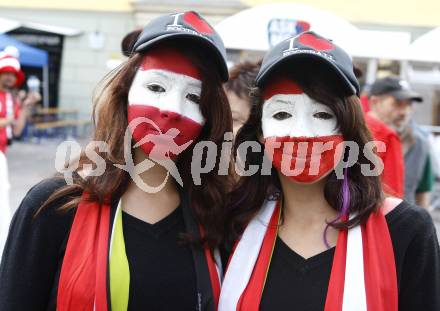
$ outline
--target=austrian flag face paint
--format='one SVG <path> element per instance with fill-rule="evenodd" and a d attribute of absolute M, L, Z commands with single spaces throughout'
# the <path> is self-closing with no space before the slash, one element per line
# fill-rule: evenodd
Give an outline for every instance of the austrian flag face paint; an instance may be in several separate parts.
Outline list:
<path fill-rule="evenodd" d="M 305 183 L 311 183 L 321 179 L 329 174 L 341 160 L 344 148 L 343 138 L 338 129 L 336 117 L 329 107 L 312 99 L 295 83 L 287 78 L 279 77 L 269 82 L 263 89 L 263 96 L 264 100 L 262 118 L 262 128 L 266 153 L 272 161 L 274 167 L 284 175 L 298 182 Z"/>
<path fill-rule="evenodd" d="M 201 74 L 188 58 L 171 48 L 160 48 L 148 52 L 135 76 L 128 95 L 128 123 L 140 117 L 147 118 L 149 122 L 144 122 L 131 129 L 134 140 L 148 156 L 154 159 L 163 160 L 176 156 L 188 147 L 198 137 L 205 122 L 200 110 L 199 103 L 202 89 Z"/>

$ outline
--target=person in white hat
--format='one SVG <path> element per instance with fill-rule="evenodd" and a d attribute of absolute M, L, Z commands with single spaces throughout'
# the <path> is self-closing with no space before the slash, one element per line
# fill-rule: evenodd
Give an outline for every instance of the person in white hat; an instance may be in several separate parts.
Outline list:
<path fill-rule="evenodd" d="M 40 100 L 40 95 L 32 93 L 21 103 L 13 96 L 12 91 L 23 83 L 25 76 L 21 69 L 20 63 L 17 58 L 17 50 L 12 47 L 7 47 L 4 52 L 0 52 L 0 199 L 0 261 L 8 229 L 11 214 L 8 201 L 9 189 L 8 168 L 5 153 L 8 145 L 14 136 L 20 135 L 25 125 L 29 110 L 32 105 Z"/>

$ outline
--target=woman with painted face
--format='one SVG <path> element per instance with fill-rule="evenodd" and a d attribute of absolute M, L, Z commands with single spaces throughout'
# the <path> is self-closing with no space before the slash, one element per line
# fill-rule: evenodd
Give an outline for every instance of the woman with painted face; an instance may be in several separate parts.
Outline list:
<path fill-rule="evenodd" d="M 160 17 L 150 22 L 136 39 L 128 60 L 106 78 L 95 103 L 95 123 L 94 144 L 81 155 L 70 186 L 61 178 L 46 180 L 33 187 L 25 197 L 13 219 L 0 272 L 0 310 L 58 310 L 62 311 L 91 310 L 216 310 L 219 296 L 221 268 L 217 248 L 222 239 L 224 224 L 224 197 L 226 190 L 225 176 L 218 176 L 216 170 L 202 175 L 202 185 L 194 185 L 190 172 L 194 146 L 200 141 L 209 141 L 220 145 L 226 132 L 232 131 L 231 115 L 222 84 L 228 77 L 223 43 L 211 26 L 194 11 Z"/>
<path fill-rule="evenodd" d="M 248 174 L 251 168 L 260 167 L 256 174 L 242 177 L 232 195 L 228 227 L 233 247 L 223 282 L 219 304 L 219 311 L 240 310 L 332 310 L 355 311 L 440 310 L 440 252 L 434 225 L 428 213 L 401 200 L 384 196 L 380 182 L 380 165 L 363 118 L 358 96 L 359 86 L 354 74 L 351 59 L 346 53 L 332 42 L 312 32 L 307 32 L 284 41 L 268 51 L 256 80 L 256 87 L 253 93 L 254 100 L 249 118 L 236 136 L 235 149 L 238 154 L 247 148 L 240 148 L 243 142 L 255 144 L 245 157 L 242 153 L 239 159 L 246 159 L 242 169 Z"/>

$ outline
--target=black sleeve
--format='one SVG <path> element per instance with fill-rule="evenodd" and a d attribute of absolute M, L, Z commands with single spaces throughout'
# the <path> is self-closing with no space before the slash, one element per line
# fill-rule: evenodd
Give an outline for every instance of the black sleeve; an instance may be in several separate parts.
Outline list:
<path fill-rule="evenodd" d="M 402 311 L 440 311 L 440 250 L 435 228 L 431 216 L 424 210 L 418 207 L 419 211 L 412 220 L 418 228 L 408 247 L 403 264 L 401 283 L 399 298 L 399 310 Z"/>
<path fill-rule="evenodd" d="M 62 199 L 46 208 L 36 217 L 35 214 L 39 208 L 54 191 L 65 184 L 62 179 L 50 179 L 41 182 L 32 188 L 27 194 L 21 203 L 13 218 L 10 226 L 8 238 L 6 243 L 0 268 L 0 311 L 25 310 L 46 310 L 55 275 L 58 268 L 60 253 L 60 249 L 68 235 L 73 219 L 74 211 L 61 212 L 57 209 L 66 199 Z"/>

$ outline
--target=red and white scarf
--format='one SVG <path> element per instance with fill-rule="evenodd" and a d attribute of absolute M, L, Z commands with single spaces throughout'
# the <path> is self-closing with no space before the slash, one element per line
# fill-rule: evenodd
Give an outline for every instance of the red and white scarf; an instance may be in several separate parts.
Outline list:
<path fill-rule="evenodd" d="M 386 221 L 383 213 L 380 209 L 377 213 L 372 213 L 365 224 L 339 232 L 328 289 L 324 311 L 398 311 L 398 295 L 396 269 L 393 248 Z M 222 287 L 219 304 L 219 311 L 258 311 L 276 239 L 280 214 L 280 204 L 274 201 L 267 201 L 259 212 L 248 225 L 236 247 L 227 269 Z"/>
<path fill-rule="evenodd" d="M 113 292 L 121 296 L 121 292 L 111 290 L 112 284 L 116 281 L 111 279 L 112 274 L 109 265 L 111 247 L 115 246 L 113 240 L 124 237 L 118 235 L 111 227 L 111 214 L 110 205 L 106 204 L 101 205 L 87 200 L 88 196 L 85 192 L 78 206 L 76 212 L 69 236 L 61 270 L 57 299 L 57 311 L 102 311 L 115 310 L 119 311 L 127 308 L 128 300 L 123 303 L 115 304 L 115 297 L 110 297 Z M 215 307 L 217 306 L 220 292 L 220 275 L 221 271 L 218 267 L 219 263 L 209 250 L 205 248 L 204 253 L 209 275 Z M 127 300 L 129 284 L 125 284 L 127 288 L 121 288 L 120 284 L 116 284 L 120 291 L 124 292 Z M 117 218 L 120 213 L 120 205 L 113 219 L 113 225 L 119 220 L 122 226 L 122 220 Z M 119 254 L 125 256 L 125 247 L 123 250 L 124 254 Z M 126 268 L 126 273 L 131 273 Z"/>

